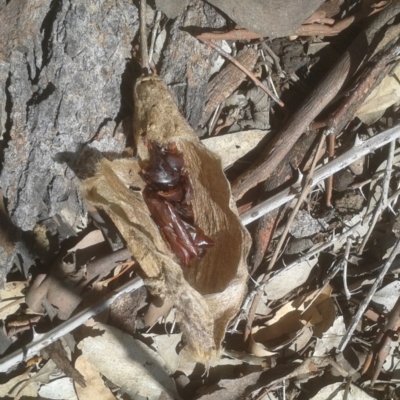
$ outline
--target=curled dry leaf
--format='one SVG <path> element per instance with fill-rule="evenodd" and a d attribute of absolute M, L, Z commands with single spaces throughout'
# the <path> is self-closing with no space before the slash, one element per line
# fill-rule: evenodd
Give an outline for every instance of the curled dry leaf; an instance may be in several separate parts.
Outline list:
<path fill-rule="evenodd" d="M 275 316 L 269 320 L 262 326 L 255 326 L 252 330 L 252 339 L 250 345 L 250 351 L 254 354 L 258 354 L 262 356 L 267 356 L 271 351 L 275 351 L 291 343 L 302 335 L 304 330 L 311 326 L 315 336 L 319 337 L 332 326 L 335 319 L 335 308 L 331 297 L 332 288 L 328 285 L 322 289 L 310 292 L 287 303 L 277 310 Z"/>
<path fill-rule="evenodd" d="M 139 160 L 131 159 L 109 161 L 97 153 L 92 163 L 86 158 L 81 188 L 85 199 L 91 204 L 104 210 L 114 222 L 147 277 L 146 283 L 152 293 L 171 299 L 174 303 L 190 354 L 198 361 L 207 362 L 218 355 L 226 327 L 239 308 L 245 291 L 247 275 L 246 259 L 250 244 L 249 234 L 240 222 L 230 190 L 230 186 L 223 173 L 219 157 L 205 148 L 180 114 L 164 82 L 155 75 L 139 79 L 134 90 L 135 113 L 134 130 Z M 143 190 L 145 184 L 139 175 L 140 164 L 150 159 L 149 142 L 165 149 L 172 145 L 184 156 L 184 166 L 194 191 L 191 203 L 195 225 L 214 241 L 214 246 L 206 250 L 203 257 L 191 261 L 188 267 L 182 268 L 152 218 L 140 191 L 131 190 L 132 186 Z"/>

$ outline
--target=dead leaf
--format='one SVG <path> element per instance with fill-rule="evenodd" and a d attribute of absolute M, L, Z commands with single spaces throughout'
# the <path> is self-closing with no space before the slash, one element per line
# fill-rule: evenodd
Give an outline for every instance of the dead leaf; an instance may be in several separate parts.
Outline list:
<path fill-rule="evenodd" d="M 3 398 L 11 397 L 11 393 L 15 393 L 14 390 L 19 390 L 29 379 L 29 372 L 27 371 L 22 374 L 10 379 L 5 383 L 0 386 L 0 397 Z M 40 385 L 36 382 L 31 382 L 23 388 L 19 394 L 19 396 L 37 397 L 37 393 Z"/>
<path fill-rule="evenodd" d="M 84 356 L 79 356 L 75 362 L 75 368 L 82 374 L 85 379 L 87 385 L 84 389 L 80 385 L 74 384 L 77 395 L 80 400 L 115 400 L 116 398 L 105 384 L 99 373 L 97 369 L 92 366 L 86 359 Z"/>
<path fill-rule="evenodd" d="M 267 294 L 267 300 L 280 300 L 293 290 L 302 285 L 308 278 L 311 271 L 318 262 L 318 258 L 310 259 L 297 264 L 292 269 L 283 269 L 279 271 L 268 280 L 264 287 L 264 290 Z"/>
<path fill-rule="evenodd" d="M 323 333 L 322 338 L 318 338 L 316 344 L 314 351 L 313 356 L 318 357 L 322 357 L 328 355 L 333 348 L 338 346 L 342 338 L 346 331 L 346 328 L 343 320 L 343 316 L 336 318 L 336 319 L 331 327 L 327 331 Z"/>
<path fill-rule="evenodd" d="M 316 396 L 313 397 L 309 400 L 327 400 L 325 399 L 334 400 L 342 400 L 344 397 L 344 387 L 345 385 L 339 382 L 329 385 L 328 385 L 321 389 Z M 351 383 L 347 399 L 350 400 L 370 400 L 375 399 L 356 386 Z"/>
<path fill-rule="evenodd" d="M 382 288 L 376 292 L 372 298 L 372 300 L 377 306 L 380 312 L 386 313 L 391 311 L 400 295 L 400 283 L 397 279 Z"/>
<path fill-rule="evenodd" d="M 202 142 L 209 150 L 217 154 L 221 157 L 221 161 L 223 169 L 227 169 L 239 159 L 245 155 L 254 148 L 255 148 L 262 139 L 268 135 L 269 131 L 254 129 L 255 130 L 242 131 L 219 136 L 203 139 Z"/>
<path fill-rule="evenodd" d="M 196 225 L 215 241 L 215 246 L 207 251 L 205 257 L 192 263 L 190 267 L 182 270 L 150 215 L 141 193 L 131 190 L 126 186 L 137 187 L 138 175 L 134 173 L 135 160 L 127 160 L 125 164 L 108 161 L 99 154 L 92 155 L 91 166 L 88 157 L 84 157 L 85 169 L 80 175 L 83 179 L 81 187 L 84 198 L 91 204 L 104 210 L 111 218 L 125 240 L 128 247 L 147 276 L 146 284 L 153 293 L 171 298 L 176 308 L 179 322 L 191 353 L 196 361 L 205 362 L 218 356 L 227 325 L 239 309 L 246 288 L 247 272 L 246 259 L 250 244 L 249 234 L 241 223 L 218 157 L 203 146 L 196 135 L 180 114 L 164 82 L 155 75 L 139 79 L 134 89 L 135 107 L 135 136 L 140 160 L 147 160 L 149 156 L 147 142 L 151 141 L 161 146 L 174 142 L 185 158 L 185 167 L 190 177 L 194 192 L 192 203 Z"/>
<path fill-rule="evenodd" d="M 400 63 L 397 63 L 397 65 L 390 74 L 386 75 L 381 82 L 370 94 L 357 111 L 356 116 L 363 122 L 368 125 L 372 124 L 380 118 L 388 108 L 400 100 L 400 86 L 399 82 L 400 74 Z"/>
<path fill-rule="evenodd" d="M 41 398 L 50 399 L 74 400 L 78 400 L 75 392 L 73 383 L 72 379 L 64 376 L 55 379 L 48 383 L 41 386 L 38 393 Z"/>
<path fill-rule="evenodd" d="M 0 290 L 0 300 L 1 298 L 0 307 L 0 319 L 5 319 L 7 316 L 12 314 L 19 309 L 20 303 L 16 300 L 24 298 L 24 294 L 22 292 L 28 284 L 23 281 L 17 281 L 15 282 L 7 282 L 4 288 Z"/>
<path fill-rule="evenodd" d="M 313 327 L 313 334 L 320 335 L 331 326 L 334 320 L 334 316 L 335 309 L 330 295 L 332 290 L 330 286 L 326 286 L 323 290 L 316 290 L 298 298 L 284 305 L 278 310 L 273 318 L 269 320 L 262 326 L 255 326 L 252 330 L 252 336 L 255 343 L 252 348 L 258 352 L 262 351 L 262 346 L 268 351 L 274 351 L 283 347 L 292 342 L 302 334 L 303 327 Z"/>
<path fill-rule="evenodd" d="M 108 379 L 121 388 L 122 391 L 132 397 L 138 394 L 146 397 L 156 396 L 162 393 L 168 394 L 169 398 L 173 398 L 178 397 L 173 379 L 169 376 L 170 372 L 162 358 L 153 350 L 141 342 L 115 328 L 102 324 L 96 324 L 95 328 L 104 331 L 101 335 L 93 337 L 88 337 L 82 340 L 78 346 L 82 353 L 89 363 Z"/>

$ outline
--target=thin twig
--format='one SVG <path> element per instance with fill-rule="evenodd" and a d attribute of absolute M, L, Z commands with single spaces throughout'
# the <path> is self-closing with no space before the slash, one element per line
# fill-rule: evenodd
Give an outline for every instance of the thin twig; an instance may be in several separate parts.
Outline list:
<path fill-rule="evenodd" d="M 362 224 L 367 223 L 372 216 L 372 212 L 367 215 L 366 219 L 362 220 L 336 237 L 333 237 L 332 240 L 322 244 L 308 253 L 300 257 L 295 261 L 278 271 L 276 274 L 281 274 L 286 273 L 293 268 L 299 264 L 309 259 L 318 254 L 324 250 L 330 247 L 335 243 L 348 237 L 356 232 Z M 274 272 L 268 276 L 264 277 L 265 281 L 264 283 L 260 285 L 248 294 L 245 300 L 246 303 L 254 296 L 261 296 L 264 285 L 274 276 Z M 400 194 L 400 189 L 389 198 L 389 202 L 397 198 Z M 250 316 L 250 310 L 249 313 Z"/>
<path fill-rule="evenodd" d="M 391 252 L 390 256 L 384 265 L 384 266 L 374 283 L 371 287 L 367 295 L 361 303 L 357 312 L 353 318 L 351 323 L 346 333 L 343 337 L 337 349 L 337 352 L 342 352 L 347 345 L 354 331 L 370 302 L 373 296 L 378 288 L 381 284 L 384 278 L 395 258 L 400 250 L 400 238 L 399 238 Z"/>
<path fill-rule="evenodd" d="M 331 175 L 325 180 L 326 190 L 326 203 L 325 203 L 327 207 L 331 207 L 331 201 L 333 185 L 333 175 Z M 335 151 L 335 137 L 334 135 L 331 135 L 327 136 L 327 149 L 328 153 L 329 161 L 333 160 L 334 155 Z"/>
<path fill-rule="evenodd" d="M 148 58 L 149 60 L 149 64 L 152 64 L 152 60 L 154 51 L 154 47 L 156 39 L 158 29 L 160 24 L 161 16 L 162 16 L 160 11 L 157 11 L 156 13 L 154 26 L 153 27 L 151 35 L 151 40 L 150 45 Z"/>
<path fill-rule="evenodd" d="M 318 155 L 326 138 L 322 134 L 316 151 L 313 160 L 310 170 L 305 179 L 305 182 L 301 193 L 297 201 L 295 206 L 290 214 L 284 230 L 282 234 L 272 257 L 267 267 L 267 271 L 270 271 L 274 266 L 280 252 L 285 241 L 290 228 L 304 200 L 308 194 L 311 188 L 311 183 L 313 175 L 318 159 Z M 255 313 L 256 309 L 261 298 L 262 291 L 258 290 L 256 295 L 253 300 L 252 304 L 250 308 L 247 322 L 244 334 L 244 341 L 248 341 L 247 340 L 250 334 L 251 328 Z M 270 275 L 266 273 L 262 279 L 261 284 L 266 282 Z"/>
<path fill-rule="evenodd" d="M 306 176 L 304 185 L 301 193 L 297 201 L 295 206 L 291 212 L 287 222 L 284 230 L 282 234 L 272 257 L 267 268 L 267 271 L 270 271 L 274 266 L 280 251 L 286 238 L 290 228 L 304 200 L 308 194 L 311 188 L 310 184 L 312 180 L 318 157 L 318 154 L 322 147 L 323 142 L 325 138 L 322 134 L 314 157 L 312 165 L 309 172 Z"/>
<path fill-rule="evenodd" d="M 343 279 L 343 287 L 347 300 L 351 299 L 351 294 L 348 288 L 347 283 L 347 273 L 348 261 L 352 243 L 352 240 L 349 236 L 347 239 L 345 251 L 342 262 L 343 270 L 342 269 Z"/>
<path fill-rule="evenodd" d="M 262 150 L 251 166 L 239 176 L 235 180 L 232 185 L 232 195 L 237 200 L 243 197 L 246 192 L 273 174 L 278 166 L 308 127 L 321 112 L 333 99 L 359 68 L 363 66 L 368 58 L 368 50 L 378 31 L 396 15 L 400 12 L 400 3 L 392 2 L 386 9 L 382 11 L 366 30 L 361 32 L 320 83 L 307 97 L 299 108 L 289 117 L 281 128 Z"/>
<path fill-rule="evenodd" d="M 314 175 L 311 185 L 314 186 L 325 179 L 329 176 L 345 168 L 353 162 L 362 157 L 391 142 L 400 138 L 400 125 L 399 125 L 380 133 L 365 141 L 356 143 L 351 149 L 334 160 L 317 170 Z M 242 224 L 247 225 L 269 212 L 294 199 L 297 195 L 291 192 L 290 188 L 284 190 L 276 195 L 245 212 L 241 216 Z"/>
<path fill-rule="evenodd" d="M 370 225 L 367 233 L 363 239 L 362 243 L 357 253 L 361 255 L 379 218 L 383 211 L 387 207 L 388 201 L 388 197 L 390 180 L 392 171 L 392 167 L 394 155 L 395 147 L 395 141 L 391 141 L 389 148 L 389 152 L 385 172 L 383 179 L 383 186 L 381 196 L 377 205 Z"/>
<path fill-rule="evenodd" d="M 110 306 L 117 299 L 122 295 L 138 289 L 144 285 L 143 280 L 139 278 L 135 278 L 135 279 L 125 284 L 118 289 L 110 293 L 95 304 L 86 308 L 57 327 L 33 340 L 30 344 L 1 359 L 0 360 L 0 373 L 5 373 L 18 364 L 28 359 L 47 346 L 86 322 L 90 318 L 98 314 Z"/>
<path fill-rule="evenodd" d="M 147 35 L 146 22 L 147 4 L 146 0 L 140 0 L 140 10 L 139 14 L 140 18 L 140 44 L 141 60 L 142 68 L 147 75 L 150 71 L 149 64 L 149 59 L 147 45 Z"/>
<path fill-rule="evenodd" d="M 231 62 L 238 68 L 242 70 L 250 79 L 252 79 L 256 86 L 260 87 L 264 91 L 278 104 L 282 107 L 284 107 L 284 103 L 278 98 L 261 82 L 259 80 L 255 75 L 241 64 L 237 62 L 237 60 L 229 54 L 227 53 L 221 48 L 208 40 L 197 37 L 202 42 L 215 50 L 220 54 L 226 58 Z"/>

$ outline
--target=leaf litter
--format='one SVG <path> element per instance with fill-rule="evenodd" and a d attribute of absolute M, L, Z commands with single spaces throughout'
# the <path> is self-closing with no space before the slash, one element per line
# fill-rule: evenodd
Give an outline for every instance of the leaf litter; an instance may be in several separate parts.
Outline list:
<path fill-rule="evenodd" d="M 165 83 L 154 74 L 138 78 L 135 85 L 133 129 L 136 156 L 128 149 L 121 157 L 102 153 L 93 146 L 86 146 L 75 160 L 66 160 L 77 177 L 73 179 L 87 205 L 89 225 L 73 239 L 65 242 L 50 265 L 26 279 L 16 265 L 0 294 L 0 349 L 4 360 L 45 334 L 51 339 L 24 363 L 14 363 L 0 385 L 2 398 L 134 399 L 149 398 L 206 399 L 333 398 L 375 399 L 400 398 L 398 338 L 400 293 L 397 277 L 399 160 L 395 129 L 389 146 L 372 148 L 346 169 L 350 183 L 332 187 L 327 178 L 311 190 L 303 185 L 304 200 L 290 227 L 286 227 L 295 199 L 280 207 L 261 265 L 251 274 L 250 234 L 255 242 L 255 229 L 263 229 L 261 220 L 244 227 L 237 210 L 246 210 L 291 186 L 292 193 L 299 195 L 299 188 L 293 184 L 296 172 L 287 173 L 280 163 L 275 172 L 281 181 L 272 188 L 268 182 L 254 190 L 249 186 L 243 199 L 233 198 L 230 186 L 257 159 L 291 108 L 294 97 L 308 91 L 318 73 L 328 71 L 323 62 L 336 38 L 306 54 L 306 48 L 319 43 L 318 36 L 295 36 L 299 26 L 292 25 L 293 37 L 273 40 L 272 50 L 262 39 L 244 40 L 228 38 L 226 44 L 235 58 L 236 46 L 258 56 L 258 64 L 252 60 L 249 67 L 273 95 L 272 99 L 220 58 L 212 73 L 223 73 L 224 88 L 219 88 L 217 78 L 208 93 L 219 98 L 201 120 L 203 125 L 191 127 L 182 117 Z M 185 267 L 155 216 L 151 214 L 142 194 L 147 184 L 142 174 L 155 142 L 166 155 L 173 144 L 184 159 L 179 186 L 188 178 L 193 226 L 215 242 Z M 398 65 L 391 60 L 355 109 L 335 139 L 334 154 L 357 154 L 358 136 L 376 136 L 392 127 L 398 119 Z M 96 308 L 103 298 L 136 275 L 142 276 L 145 287 L 120 298 L 120 306 L 107 310 L 71 331 L 69 321 L 80 312 Z M 351 10 L 331 0 L 314 5 L 337 10 L 328 16 L 338 21 L 349 13 L 363 19 L 369 13 L 354 0 Z M 168 41 L 167 17 L 160 14 L 154 28 L 158 63 L 172 54 L 162 50 L 161 41 Z M 375 4 L 376 20 L 392 21 L 399 12 L 396 3 Z M 311 149 L 305 149 L 298 167 L 300 173 L 308 174 Z M 313 156 L 317 166 L 329 169 L 331 160 L 323 152 Z M 331 123 L 314 119 L 316 138 Z M 60 328 L 64 338 L 52 347 L 52 331 Z M 275 99 L 279 97 L 289 106 L 283 113 Z M 157 196 L 175 196 L 170 186 L 164 194 L 157 188 Z M 285 228 L 288 233 L 282 248 L 277 245 Z M 1 239 L 2 248 L 13 251 L 9 241 Z M 244 29 L 226 34 L 249 35 L 253 33 Z M 370 65 L 359 63 L 368 77 Z M 168 207 L 176 203 L 169 198 L 161 202 Z M 377 24 L 377 31 L 386 29 L 385 23 Z M 210 7 L 198 0 L 197 7 Z M 294 247 L 298 240 L 308 244 Z M 289 157 L 283 164 L 295 163 Z M 333 197 L 332 206 L 325 196 Z M 345 90 L 353 90 L 350 82 Z"/>

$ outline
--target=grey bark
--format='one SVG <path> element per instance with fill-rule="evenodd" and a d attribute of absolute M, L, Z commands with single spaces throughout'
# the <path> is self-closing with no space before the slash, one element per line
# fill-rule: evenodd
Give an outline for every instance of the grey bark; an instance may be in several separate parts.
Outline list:
<path fill-rule="evenodd" d="M 70 0 L 0 0 L 0 189 L 4 197 L 8 214 L 18 234 L 13 252 L 7 252 L 1 242 L 1 233 L 10 225 L 9 221 L 0 226 L 0 287 L 17 256 L 26 264 L 33 263 L 23 239 L 39 224 L 61 240 L 76 232 L 87 223 L 85 206 L 80 197 L 74 182 L 75 174 L 65 161 L 64 155 L 68 153 L 72 165 L 86 144 L 106 153 L 121 153 L 127 142 L 131 144 L 132 92 L 134 76 L 131 51 L 139 26 L 137 0 L 84 0 L 77 2 Z M 209 57 L 212 51 L 196 41 L 189 33 L 180 30 L 181 26 L 208 26 L 212 28 L 222 26 L 225 20 L 211 7 L 197 0 L 191 3 L 186 14 L 167 25 L 170 35 L 161 59 L 160 73 L 172 86 L 184 114 L 195 124 L 200 119 L 205 99 L 210 66 Z M 26 274 L 30 265 L 22 265 Z M 28 235 L 28 242 L 34 240 Z"/>
<path fill-rule="evenodd" d="M 0 184 L 11 220 L 18 231 L 31 231 L 36 224 L 49 222 L 56 229 L 75 231 L 85 224 L 85 207 L 72 180 L 74 175 L 66 164 L 57 160 L 59 154 L 77 152 L 82 145 L 92 141 L 92 145 L 103 151 L 120 153 L 125 146 L 126 138 L 122 131 L 123 109 L 121 87 L 127 67 L 127 60 L 131 58 L 131 43 L 138 29 L 138 16 L 136 6 L 129 0 L 88 0 L 77 2 L 62 0 L 13 0 L 0 3 Z M 15 254 L 22 245 L 16 241 L 14 252 L 7 255 L 0 249 L 0 284 L 15 261 Z"/>

